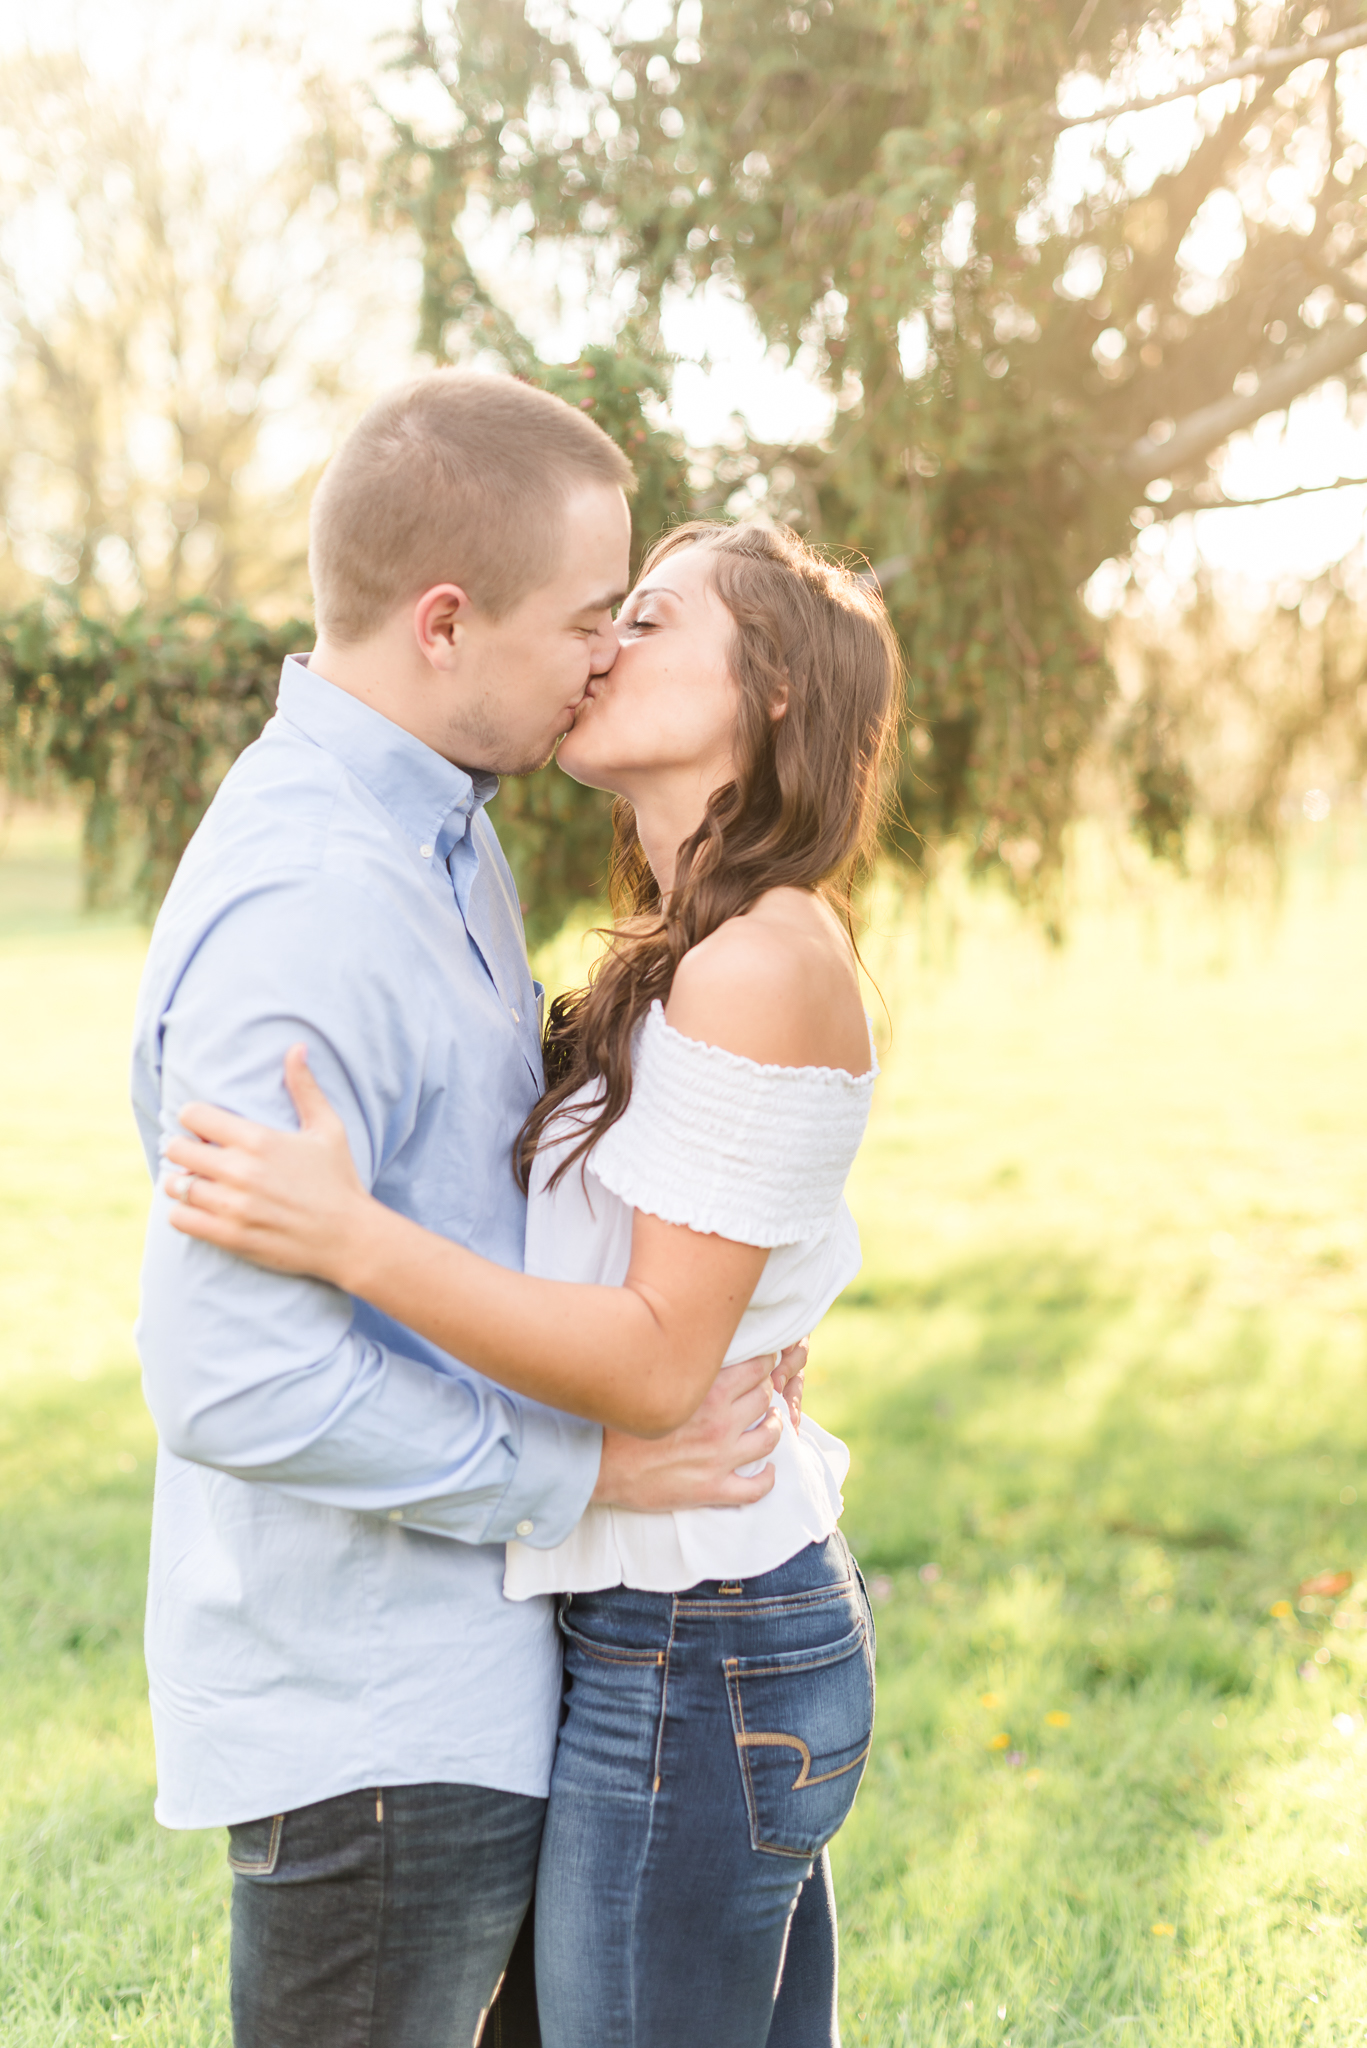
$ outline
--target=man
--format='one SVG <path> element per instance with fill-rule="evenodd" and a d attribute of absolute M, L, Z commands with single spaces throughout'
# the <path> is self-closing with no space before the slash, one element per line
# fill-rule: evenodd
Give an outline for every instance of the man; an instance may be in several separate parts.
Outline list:
<path fill-rule="evenodd" d="M 227 1826 L 233 1875 L 232 2000 L 237 2048 L 438 2048 L 475 2040 L 529 1903 L 554 1739 L 560 1658 L 551 1604 L 503 1601 L 504 1540 L 555 1545 L 593 1499 L 659 1509 L 757 1498 L 772 1478 L 737 1473 L 772 1445 L 765 1363 L 725 1374 L 694 1425 L 645 1445 L 510 1395 L 378 1314 L 318 1283 L 256 1271 L 168 1228 L 158 1191 L 148 1233 L 139 1339 L 147 1398 L 161 1434 L 146 1628 L 162 1822 L 171 1827 Z M 288 1120 L 282 1056 L 298 1037 L 344 1120 L 361 1173 L 383 1201 L 492 1258 L 521 1263 L 524 1207 L 511 1170 L 511 1141 L 541 1086 L 538 1013 L 512 880 L 484 811 L 500 773 L 541 766 L 617 650 L 611 614 L 627 582 L 629 465 L 586 416 L 515 381 L 446 372 L 420 379 L 371 408 L 330 465 L 313 504 L 310 555 L 319 633 L 313 657 L 286 661 L 276 717 L 228 774 L 170 890 L 152 940 L 135 1029 L 134 1103 L 150 1168 L 192 1096 L 277 1123 Z"/>

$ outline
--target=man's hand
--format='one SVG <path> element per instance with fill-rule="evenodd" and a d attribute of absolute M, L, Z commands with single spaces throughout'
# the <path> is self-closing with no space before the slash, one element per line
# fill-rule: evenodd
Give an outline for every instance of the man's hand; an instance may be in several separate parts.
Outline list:
<path fill-rule="evenodd" d="M 770 1408 L 774 1368 L 771 1355 L 723 1368 L 696 1414 L 679 1429 L 663 1437 L 645 1441 L 605 1428 L 599 1478 L 591 1499 L 596 1503 L 657 1513 L 702 1506 L 739 1506 L 761 1499 L 776 1483 L 772 1464 L 750 1477 L 740 1477 L 737 1469 L 770 1457 L 781 1436 L 781 1420 Z"/>

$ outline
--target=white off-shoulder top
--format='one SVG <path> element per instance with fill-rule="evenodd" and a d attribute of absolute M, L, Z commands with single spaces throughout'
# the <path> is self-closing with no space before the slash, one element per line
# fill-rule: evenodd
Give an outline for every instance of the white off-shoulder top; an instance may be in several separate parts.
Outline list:
<path fill-rule="evenodd" d="M 525 1268 L 532 1275 L 619 1286 L 628 1271 L 633 1211 L 772 1250 L 726 1355 L 726 1363 L 775 1352 L 810 1332 L 862 1263 L 857 1229 L 844 1199 L 844 1184 L 866 1127 L 877 1064 L 858 1078 L 838 1068 L 764 1065 L 679 1034 L 655 1002 L 633 1036 L 633 1092 L 625 1114 L 553 1191 L 548 1184 L 562 1146 L 574 1142 L 574 1110 L 587 1096 L 570 1099 L 536 1159 L 529 1192 Z M 561 1545 L 541 1550 L 516 1541 L 507 1544 L 504 1591 L 514 1600 L 554 1591 L 590 1591 L 621 1584 L 646 1590 L 679 1592 L 705 1579 L 757 1577 L 833 1531 L 839 1518 L 849 1453 L 807 1415 L 795 1433 L 783 1401 L 773 1397 L 783 1431 L 773 1458 L 777 1482 L 763 1500 L 741 1507 L 649 1514 L 592 1505 Z"/>

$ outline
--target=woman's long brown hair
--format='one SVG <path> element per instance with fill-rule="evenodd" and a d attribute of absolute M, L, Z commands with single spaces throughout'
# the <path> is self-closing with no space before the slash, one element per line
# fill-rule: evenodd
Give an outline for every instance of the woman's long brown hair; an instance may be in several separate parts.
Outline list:
<path fill-rule="evenodd" d="M 712 793 L 700 827 L 680 846 L 673 889 L 664 901 L 646 859 L 629 802 L 615 804 L 610 893 L 615 922 L 586 987 L 555 999 L 547 1021 L 544 1043 L 548 1088 L 520 1131 L 515 1154 L 519 1183 L 526 1189 L 535 1153 L 566 1098 L 592 1080 L 602 1084 L 574 1114 L 578 1137 L 557 1162 L 552 1187 L 621 1118 L 631 1097 L 631 1034 L 654 1000 L 667 1001 L 677 966 L 688 951 L 776 886 L 821 891 L 849 921 L 851 884 L 876 847 L 889 744 L 896 727 L 901 674 L 897 643 L 881 599 L 850 571 L 821 557 L 791 531 L 693 521 L 669 531 L 649 552 L 642 574 L 682 548 L 706 547 L 713 588 L 735 622 L 730 664 L 739 695 L 733 779 Z M 786 695 L 786 712 L 775 718 L 772 707 Z"/>

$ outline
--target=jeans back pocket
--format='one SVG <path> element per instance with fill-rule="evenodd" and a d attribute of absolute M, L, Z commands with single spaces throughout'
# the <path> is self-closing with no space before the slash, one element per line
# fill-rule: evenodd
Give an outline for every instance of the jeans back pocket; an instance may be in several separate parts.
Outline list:
<path fill-rule="evenodd" d="M 250 1876 L 269 1876 L 274 1874 L 278 1862 L 285 1815 L 283 1813 L 253 1821 L 231 1825 L 228 1830 L 228 1865 L 235 1874 Z"/>
<path fill-rule="evenodd" d="M 874 1718 L 874 1682 L 867 1628 L 862 1616 L 854 1630 L 834 1643 L 762 1657 L 728 1657 L 723 1662 L 735 1741 L 748 1812 L 753 1849 L 810 1860 L 833 1837 L 850 1811 L 868 1757 Z"/>

